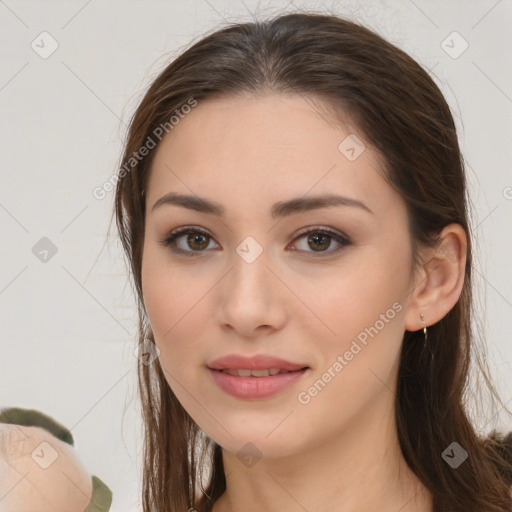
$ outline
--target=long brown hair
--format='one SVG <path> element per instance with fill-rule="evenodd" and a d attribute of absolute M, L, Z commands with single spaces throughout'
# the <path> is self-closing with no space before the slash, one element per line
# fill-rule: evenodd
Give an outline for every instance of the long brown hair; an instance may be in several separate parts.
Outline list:
<path fill-rule="evenodd" d="M 367 28 L 334 15 L 298 12 L 259 22 L 231 24 L 202 38 L 167 66 L 152 83 L 131 119 L 115 196 L 116 220 L 138 301 L 139 343 L 155 341 L 145 318 L 141 281 L 141 264 L 145 222 L 145 190 L 155 149 L 143 152 L 140 148 L 158 145 L 163 128 L 169 134 L 175 125 L 168 120 L 185 112 L 184 106 L 215 97 L 264 92 L 299 94 L 320 100 L 343 120 L 346 114 L 383 158 L 387 182 L 401 195 L 407 206 L 414 261 L 416 265 L 419 245 L 435 246 L 442 228 L 450 223 L 459 223 L 467 234 L 467 257 L 464 285 L 458 302 L 443 319 L 428 328 L 428 353 L 423 348 L 423 331 L 405 332 L 401 351 L 396 398 L 396 421 L 401 449 L 409 466 L 434 496 L 434 509 L 461 512 L 510 512 L 512 476 L 511 434 L 505 439 L 494 430 L 487 438 L 479 435 L 471 422 L 466 400 L 476 391 L 470 384 L 471 369 L 475 364 L 479 381 L 486 384 L 494 403 L 502 403 L 491 382 L 484 357 L 476 348 L 473 323 L 471 235 L 465 172 L 453 118 L 444 97 L 427 72 L 408 55 Z M 201 512 L 209 511 L 226 486 L 221 447 L 202 432 L 182 406 L 170 388 L 157 358 L 151 366 L 139 361 L 139 386 L 145 432 L 143 480 L 143 512 L 185 511 L 192 507 Z M 440 455 L 455 440 L 469 455 L 455 471 Z"/>

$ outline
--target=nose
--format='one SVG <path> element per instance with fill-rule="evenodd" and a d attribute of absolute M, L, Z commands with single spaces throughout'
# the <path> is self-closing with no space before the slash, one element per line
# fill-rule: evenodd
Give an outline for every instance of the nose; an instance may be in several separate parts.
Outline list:
<path fill-rule="evenodd" d="M 262 334 L 266 331 L 271 332 L 282 329 L 286 321 L 286 294 L 289 300 L 290 292 L 279 277 L 279 270 L 271 267 L 264 251 L 263 253 L 253 261 L 247 260 L 235 253 L 231 260 L 233 264 L 231 269 L 223 280 L 218 289 L 218 303 L 217 314 L 219 325 L 225 330 L 234 330 L 239 337 L 251 338 Z"/>

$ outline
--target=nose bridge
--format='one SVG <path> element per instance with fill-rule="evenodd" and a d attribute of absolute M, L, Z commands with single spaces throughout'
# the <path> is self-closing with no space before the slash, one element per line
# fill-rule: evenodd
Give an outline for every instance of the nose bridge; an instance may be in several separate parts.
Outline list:
<path fill-rule="evenodd" d="M 258 295 L 263 291 L 269 287 L 268 276 L 270 272 L 268 268 L 270 262 L 268 256 L 270 252 L 263 247 L 263 243 L 258 242 L 255 237 L 249 235 L 235 248 L 235 252 L 232 256 L 232 261 L 233 267 L 230 285 L 235 294 L 239 292 L 248 297 Z"/>
<path fill-rule="evenodd" d="M 229 324 L 239 332 L 249 336 L 261 325 L 277 328 L 284 320 L 282 302 L 279 298 L 280 293 L 279 288 L 280 282 L 268 267 L 272 266 L 269 256 L 269 252 L 253 236 L 248 236 L 237 246 L 230 258 L 230 265 L 231 269 L 223 287 L 218 312 L 220 316 L 219 320 L 223 324 Z"/>

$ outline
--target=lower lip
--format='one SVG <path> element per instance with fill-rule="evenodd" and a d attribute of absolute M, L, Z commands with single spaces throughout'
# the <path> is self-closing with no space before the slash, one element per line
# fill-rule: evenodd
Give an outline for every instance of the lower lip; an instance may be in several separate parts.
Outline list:
<path fill-rule="evenodd" d="M 218 386 L 225 392 L 237 398 L 248 399 L 258 399 L 272 396 L 291 386 L 299 380 L 307 372 L 308 368 L 292 372 L 265 377 L 243 377 L 235 376 L 216 370 L 208 368 Z"/>

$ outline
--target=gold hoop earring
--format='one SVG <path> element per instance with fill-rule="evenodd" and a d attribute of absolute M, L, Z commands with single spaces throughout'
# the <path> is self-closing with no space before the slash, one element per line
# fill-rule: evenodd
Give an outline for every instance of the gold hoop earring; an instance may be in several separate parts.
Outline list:
<path fill-rule="evenodd" d="M 424 316 L 422 312 L 420 315 L 421 319 L 424 324 L 423 333 L 424 331 L 424 346 L 426 347 L 428 342 L 427 333 L 427 329 L 426 324 L 424 320 Z"/>

